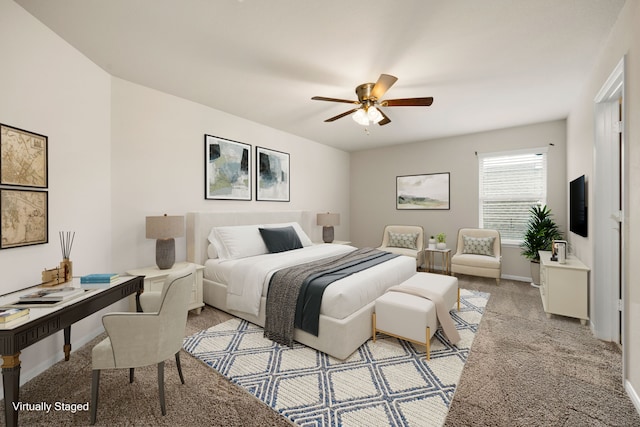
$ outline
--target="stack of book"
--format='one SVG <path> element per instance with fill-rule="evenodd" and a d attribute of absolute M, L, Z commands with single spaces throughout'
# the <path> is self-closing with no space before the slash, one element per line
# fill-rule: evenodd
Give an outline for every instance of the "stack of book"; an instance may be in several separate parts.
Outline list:
<path fill-rule="evenodd" d="M 62 288 L 56 288 L 42 289 L 20 296 L 18 303 L 23 304 L 30 304 L 34 303 L 36 304 L 47 303 L 51 304 L 56 303 L 70 299 L 82 294 L 85 292 L 82 288 L 64 287 Z"/>
<path fill-rule="evenodd" d="M 83 288 L 101 287 L 107 287 L 118 279 L 120 275 L 113 273 L 99 273 L 95 274 L 91 274 L 82 276 L 80 281 Z"/>
<path fill-rule="evenodd" d="M 29 308 L 13 308 L 11 309 L 0 309 L 0 323 L 6 323 L 20 318 L 29 314 Z"/>

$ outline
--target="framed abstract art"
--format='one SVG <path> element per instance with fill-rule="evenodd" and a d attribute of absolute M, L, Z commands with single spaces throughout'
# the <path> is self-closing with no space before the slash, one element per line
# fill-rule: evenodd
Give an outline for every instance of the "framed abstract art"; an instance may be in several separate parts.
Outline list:
<path fill-rule="evenodd" d="M 290 161 L 289 154 L 261 147 L 256 147 L 256 200 L 261 201 L 281 201 L 286 202 L 290 201 Z"/>

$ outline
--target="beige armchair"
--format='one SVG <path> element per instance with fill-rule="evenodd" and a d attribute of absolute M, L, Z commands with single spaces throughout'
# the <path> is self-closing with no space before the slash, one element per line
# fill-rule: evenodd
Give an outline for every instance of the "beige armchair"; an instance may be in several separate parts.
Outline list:
<path fill-rule="evenodd" d="M 102 320 L 108 337 L 96 345 L 92 351 L 92 381 L 90 418 L 92 426 L 96 420 L 100 373 L 104 369 L 130 369 L 130 382 L 133 382 L 134 368 L 156 364 L 158 365 L 158 380 L 159 396 L 162 415 L 166 414 L 164 394 L 164 361 L 175 355 L 177 366 L 181 381 L 184 384 L 179 357 L 179 353 L 182 346 L 193 279 L 192 275 L 195 275 L 195 266 L 192 265 L 168 276 L 164 283 L 163 290 L 157 298 L 146 298 L 145 306 L 150 312 L 135 313 L 125 312 L 105 314 Z"/>
<path fill-rule="evenodd" d="M 424 262 L 424 232 L 422 226 L 398 225 L 387 225 L 384 230 L 382 242 L 378 249 L 415 258 L 417 268 L 421 267 Z"/>
<path fill-rule="evenodd" d="M 500 234 L 497 230 L 468 228 L 459 229 L 458 235 L 456 253 L 452 256 L 451 263 L 453 273 L 465 274 L 475 276 L 495 278 L 498 285 L 501 277 L 501 243 Z"/>

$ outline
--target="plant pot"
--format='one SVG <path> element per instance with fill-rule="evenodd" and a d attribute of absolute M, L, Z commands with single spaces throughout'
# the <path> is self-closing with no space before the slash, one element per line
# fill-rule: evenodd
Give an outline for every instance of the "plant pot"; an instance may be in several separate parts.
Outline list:
<path fill-rule="evenodd" d="M 442 250 L 446 249 L 446 243 L 441 242 L 436 244 L 436 248 Z"/>
<path fill-rule="evenodd" d="M 431 249 L 435 249 L 436 247 L 436 243 L 435 239 L 429 239 L 428 244 L 428 248 Z"/>
<path fill-rule="evenodd" d="M 539 287 L 540 285 L 540 262 L 538 261 L 531 261 L 530 264 L 530 268 L 532 280 L 532 285 Z"/>

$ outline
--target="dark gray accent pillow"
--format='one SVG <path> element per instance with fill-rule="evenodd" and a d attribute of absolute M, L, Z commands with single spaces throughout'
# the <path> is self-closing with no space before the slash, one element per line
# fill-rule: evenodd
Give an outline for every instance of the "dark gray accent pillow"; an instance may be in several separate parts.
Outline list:
<path fill-rule="evenodd" d="M 302 248 L 302 244 L 295 230 L 291 225 L 287 227 L 279 228 L 258 228 L 262 238 L 270 253 L 275 253 Z"/>

